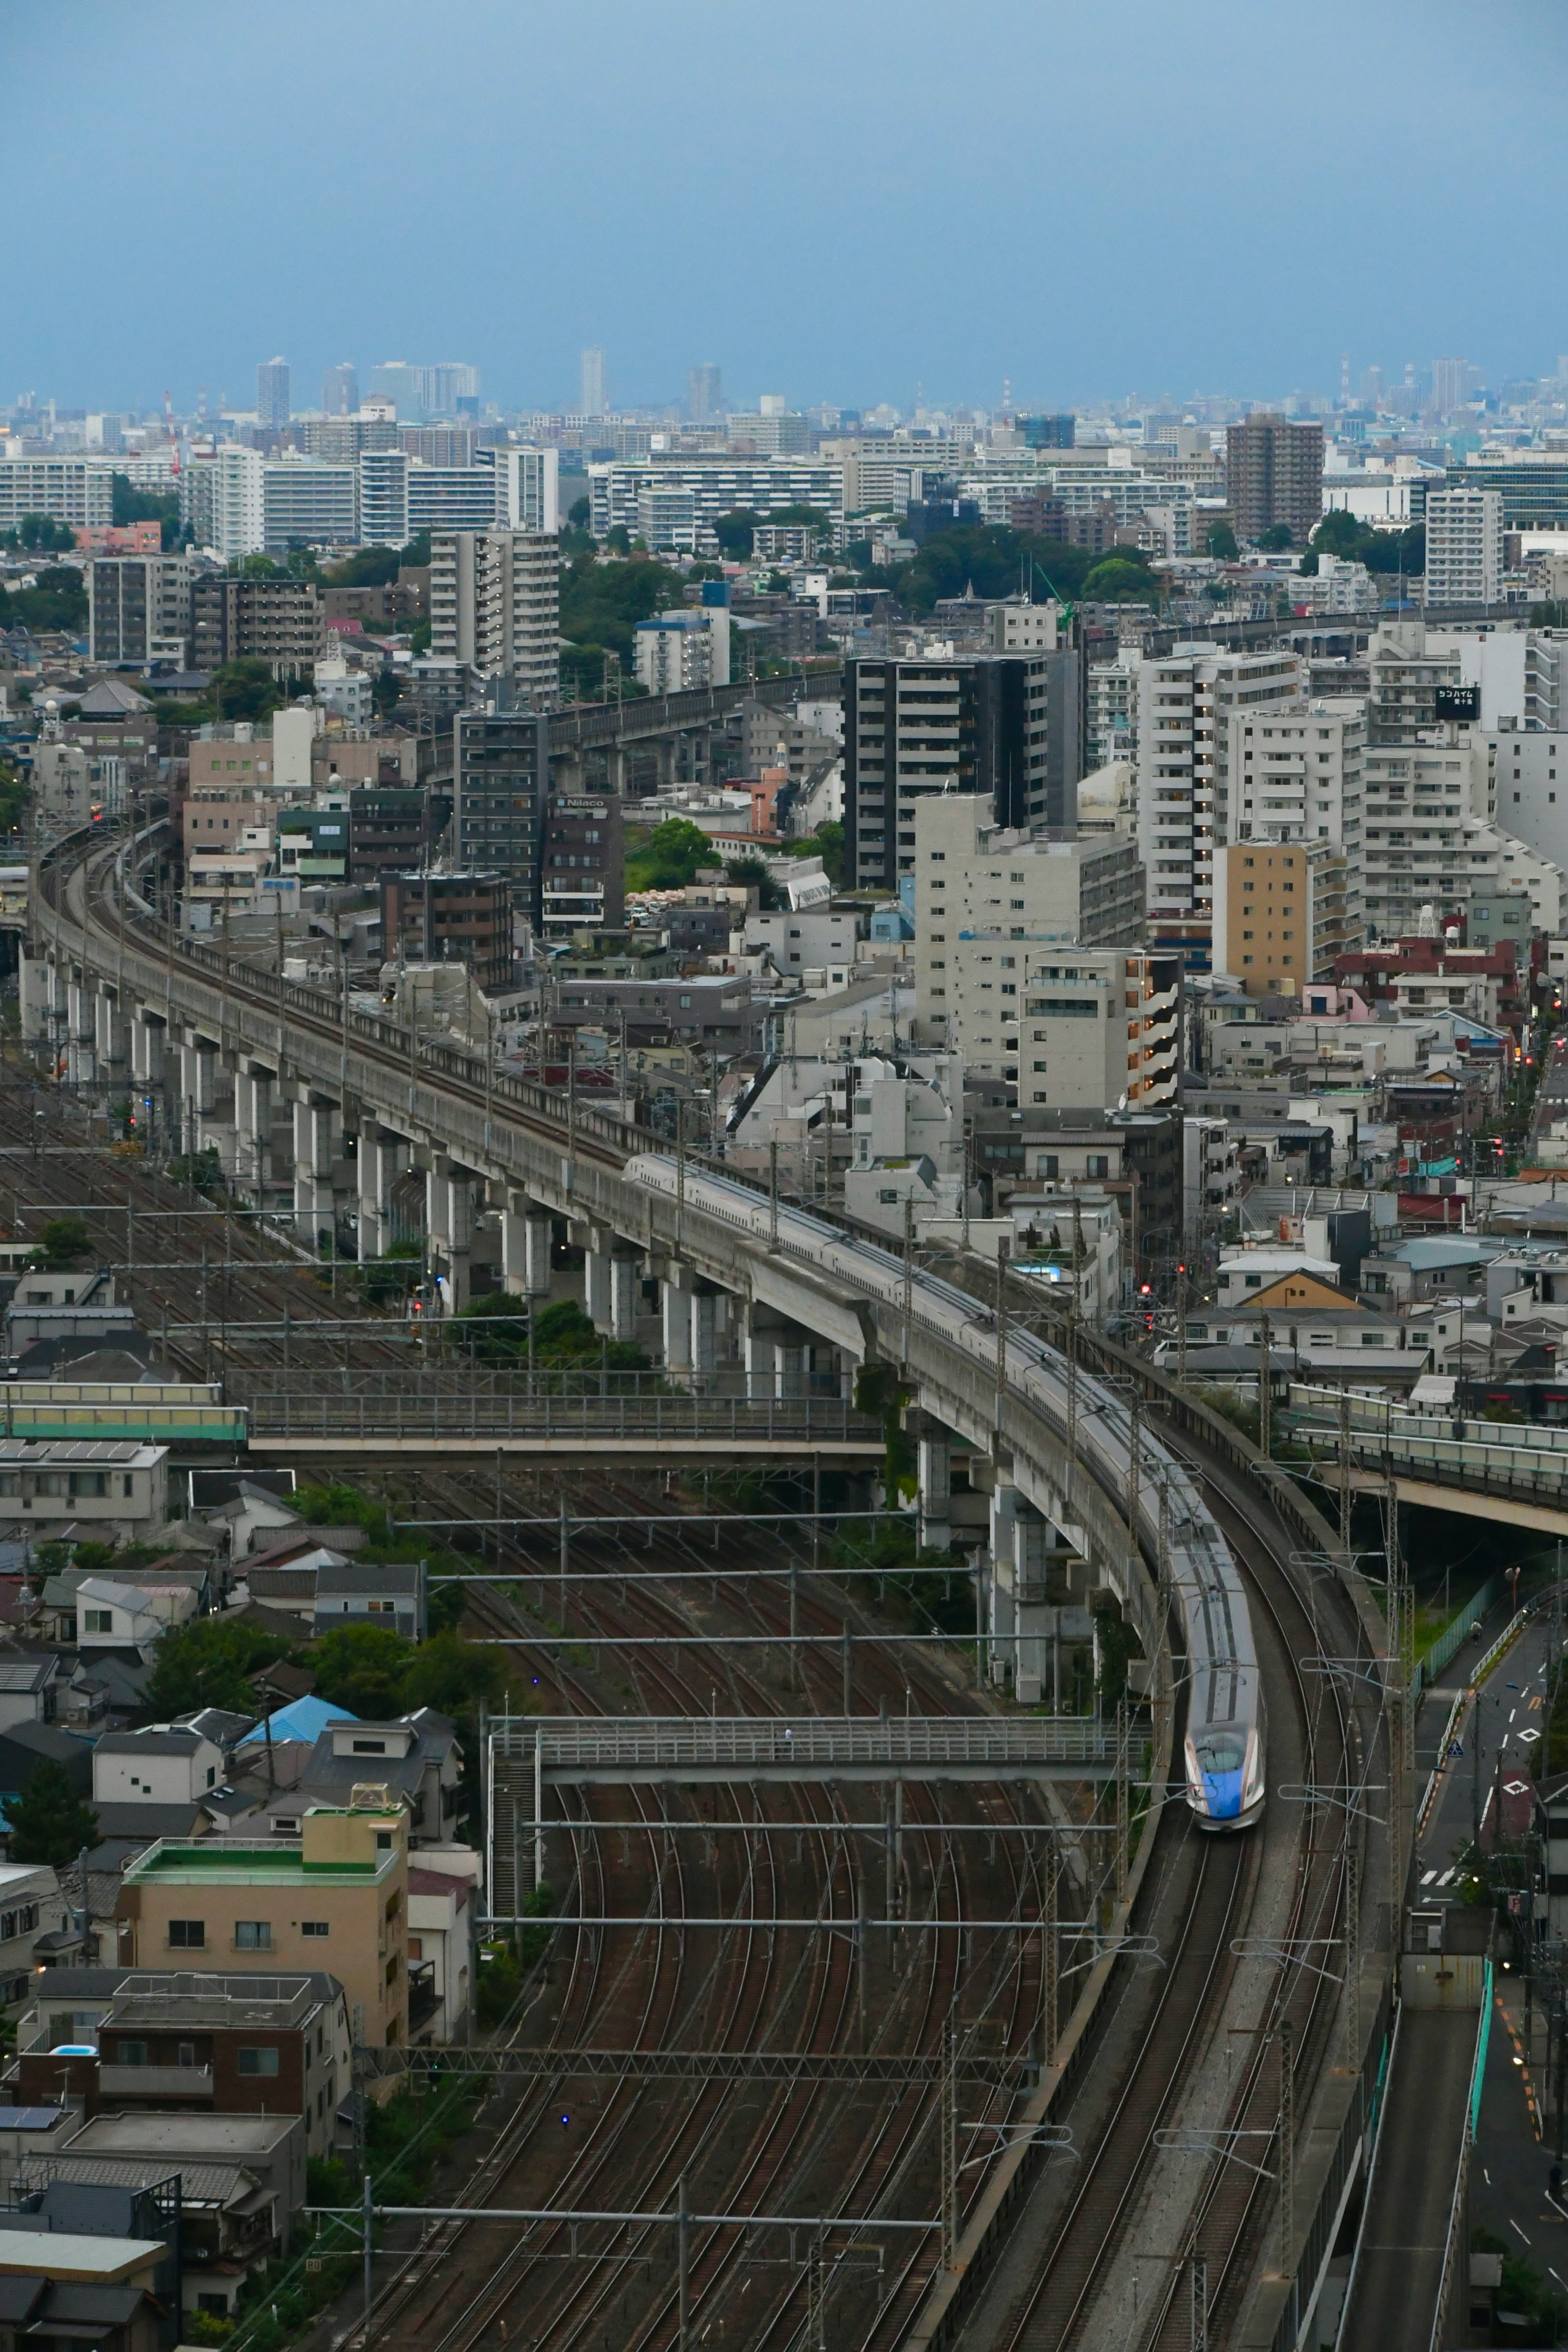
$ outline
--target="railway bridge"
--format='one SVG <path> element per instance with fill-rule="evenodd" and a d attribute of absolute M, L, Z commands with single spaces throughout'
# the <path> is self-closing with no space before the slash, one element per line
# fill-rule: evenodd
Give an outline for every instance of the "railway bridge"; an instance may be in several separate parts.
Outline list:
<path fill-rule="evenodd" d="M 1252 1896 L 1241 1864 L 1209 1874 L 1210 1919 L 1194 1898 L 1191 2021 L 1176 2000 L 1166 2017 L 1176 2074 L 1148 2114 L 1121 2110 L 1127 2182 L 1106 2221 L 1104 2268 L 1138 2182 L 1166 2196 L 1158 2227 L 1205 2228 L 1248 2273 L 1231 2340 L 1262 2350 L 1306 2342 L 1347 2203 L 1369 2147 L 1370 2095 L 1387 2044 L 1391 1932 L 1409 1855 L 1396 1693 L 1380 1727 L 1376 1696 L 1385 1681 L 1381 1621 L 1322 1520 L 1242 1439 L 1134 1356 L 1085 1339 L 1082 1361 L 1151 1408 L 1132 1426 L 1133 1478 L 1118 1485 L 1090 1470 L 1084 1427 L 1111 1391 L 1042 1392 L 1001 1297 L 937 1296 L 929 1274 L 870 1251 L 865 1285 L 827 1276 L 809 1231 L 753 1188 L 745 1214 L 725 1214 L 682 1150 L 663 1190 L 633 1180 L 626 1166 L 650 1149 L 646 1130 L 311 989 L 232 966 L 219 949 L 174 937 L 114 885 L 120 846 L 78 836 L 56 847 L 39 873 L 20 979 L 24 1037 L 42 1050 L 53 1040 L 67 1075 L 170 1096 L 184 1136 L 218 1144 L 236 1186 L 261 1189 L 284 1108 L 291 1131 L 295 1224 L 310 1247 L 352 1204 L 365 1261 L 384 1254 L 396 1185 L 421 1181 L 429 1246 L 452 1306 L 468 1296 L 478 1221 L 499 1225 L 503 1286 L 539 1298 L 550 1292 L 552 1241 L 561 1226 L 584 1255 L 585 1309 L 610 1337 L 650 1339 L 670 1386 L 705 1393 L 723 1361 L 742 1368 L 750 1406 L 849 1398 L 862 1366 L 889 1366 L 912 1413 L 927 1540 L 976 1539 L 984 1654 L 993 1682 L 1026 1704 L 1043 1696 L 1053 1639 L 1101 1609 L 1120 1613 L 1149 1664 L 1154 1696 L 1147 1778 L 1155 1811 L 1172 1780 L 1178 1694 L 1171 1660 L 1165 1479 L 1177 1464 L 1226 1496 L 1227 1525 L 1279 1626 L 1270 1660 L 1270 1734 L 1300 1758 L 1293 1801 L 1272 1804 L 1261 1882 L 1279 1918 L 1317 1918 L 1349 1953 L 1343 2031 L 1277 1934 L 1242 1969 L 1268 2014 L 1300 2011 L 1304 2078 L 1290 2077 L 1268 2125 L 1279 2158 L 1279 2225 L 1260 2236 L 1255 2184 L 1229 2202 L 1225 2129 L 1157 2150 L 1154 2123 L 1173 2112 L 1200 2032 L 1221 2038 L 1232 1979 L 1205 1938 L 1246 1923 Z M 1005 2236 L 1040 2159 L 1031 2138 L 999 2155 L 912 2342 L 952 2342 L 973 2280 Z M 1029 2114 L 1034 2133 L 1108 1992 L 1142 1870 L 1131 1872 L 1106 1922 L 1110 1949 L 1092 1973 Z M 1355 1809 L 1325 1830 L 1382 1737 L 1394 1795 L 1387 1841 L 1368 1835 Z M 1337 1728 L 1296 1678 L 1295 1659 L 1326 1639 L 1361 1664 L 1333 1697 Z M 1252 2131 L 1268 2092 L 1260 2039 L 1235 2095 Z M 1109 1759 L 1084 1754 L 1086 1778 L 1099 1778 Z M 1146 1832 L 1139 1865 L 1164 1846 Z"/>

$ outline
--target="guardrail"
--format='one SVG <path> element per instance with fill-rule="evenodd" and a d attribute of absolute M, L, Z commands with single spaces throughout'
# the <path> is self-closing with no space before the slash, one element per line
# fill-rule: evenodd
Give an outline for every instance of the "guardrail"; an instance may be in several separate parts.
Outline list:
<path fill-rule="evenodd" d="M 1000 1773 L 1047 1763 L 1105 1762 L 1116 1757 L 1121 1736 L 1117 1723 L 1094 1717 L 826 1717 L 808 1716 L 794 1718 L 636 1717 L 602 1721 L 575 1717 L 503 1718 L 490 1727 L 497 1757 L 531 1762 L 536 1750 L 544 1777 L 622 1768 L 870 1765 L 895 1771 L 944 1765 L 994 1766 Z M 1130 1717 L 1128 1739 L 1140 1754 L 1147 1725 Z"/>
<path fill-rule="evenodd" d="M 1478 2131 L 1492 2005 L 1492 1965 L 1489 1957 L 1484 1967 L 1482 1994 L 1465 2123 L 1445 2244 L 1444 2259 L 1427 2352 L 1442 2352 L 1447 2334 L 1447 2309 L 1460 2260 L 1468 2251 L 1468 2231 L 1467 2227 L 1468 2176 Z"/>
<path fill-rule="evenodd" d="M 841 1400 L 763 1401 L 682 1396 L 599 1398 L 396 1391 L 296 1394 L 285 1389 L 249 1391 L 248 1424 L 251 1442 L 336 1439 L 348 1443 L 384 1438 L 405 1442 L 536 1440 L 544 1443 L 773 1445 L 787 1444 L 851 1446 L 879 1454 L 887 1444 L 883 1425 Z"/>

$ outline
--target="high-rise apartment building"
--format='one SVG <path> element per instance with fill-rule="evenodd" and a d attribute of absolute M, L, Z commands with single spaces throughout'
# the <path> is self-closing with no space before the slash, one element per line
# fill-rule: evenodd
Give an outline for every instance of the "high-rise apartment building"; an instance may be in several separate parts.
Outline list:
<path fill-rule="evenodd" d="M 403 547 L 410 540 L 408 483 L 410 459 L 400 447 L 363 451 L 359 460 L 360 538 L 362 544 Z"/>
<path fill-rule="evenodd" d="M 482 676 L 511 679 L 516 693 L 538 708 L 557 693 L 559 683 L 559 553 L 556 537 L 548 533 L 493 529 L 479 530 L 437 530 L 431 535 L 431 655 L 465 664 Z"/>
<path fill-rule="evenodd" d="M 583 349 L 581 362 L 581 409 L 584 415 L 592 418 L 603 416 L 607 410 L 605 348 L 595 346 Z"/>
<path fill-rule="evenodd" d="M 359 408 L 358 370 L 353 363 L 346 362 L 328 368 L 324 373 L 321 404 L 324 417 L 342 418 L 353 415 Z"/>
<path fill-rule="evenodd" d="M 351 548 L 360 543 L 357 463 L 330 464 L 317 460 L 286 457 L 264 463 L 262 475 L 263 548 L 270 555 L 282 556 L 294 547 Z"/>
<path fill-rule="evenodd" d="M 494 521 L 499 527 L 556 534 L 560 531 L 559 452 L 555 447 L 519 445 L 495 448 L 479 448 L 475 453 L 476 467 L 490 468 L 494 481 Z"/>
<path fill-rule="evenodd" d="M 468 465 L 440 466 L 412 462 L 407 476 L 408 520 L 410 536 L 426 530 L 487 530 L 496 520 L 496 484 L 489 470 Z"/>
<path fill-rule="evenodd" d="M 1254 542 L 1270 527 L 1285 524 L 1297 546 L 1304 546 L 1322 515 L 1323 433 L 1320 424 L 1293 424 L 1279 415 L 1258 412 L 1226 428 L 1227 495 L 1238 539 Z"/>
<path fill-rule="evenodd" d="M 1361 696 L 1339 696 L 1258 709 L 1250 707 L 1230 712 L 1227 763 L 1229 788 L 1223 837 L 1229 842 L 1263 841 L 1291 844 L 1322 839 L 1359 861 L 1363 814 L 1363 779 L 1366 741 L 1365 703 Z"/>
<path fill-rule="evenodd" d="M 717 417 L 722 409 L 721 370 L 715 362 L 704 362 L 690 369 L 689 373 L 689 415 L 693 423 L 706 423 Z"/>
<path fill-rule="evenodd" d="M 638 625 L 633 635 L 637 679 L 651 695 L 661 696 L 729 684 L 731 680 L 731 614 L 724 607 L 702 607 L 662 614 Z"/>
<path fill-rule="evenodd" d="M 1231 820 L 1230 722 L 1236 713 L 1254 714 L 1300 699 L 1306 679 L 1298 656 L 1278 650 L 1237 655 L 1204 646 L 1186 646 L 1141 663 L 1137 719 L 1140 853 L 1147 871 L 1150 916 L 1182 921 L 1204 921 L 1211 913 L 1214 846 L 1229 836 Z"/>
<path fill-rule="evenodd" d="M 1468 486 L 1429 492 L 1426 503 L 1426 565 L 1424 599 L 1426 605 L 1492 604 L 1500 600 L 1503 562 L 1503 499 L 1498 490 Z"/>
<path fill-rule="evenodd" d="M 256 411 L 258 425 L 267 428 L 279 428 L 288 423 L 291 411 L 290 370 L 288 362 L 279 356 L 258 366 Z"/>
<path fill-rule="evenodd" d="M 182 670 L 188 667 L 191 655 L 193 560 L 184 554 L 94 558 L 88 566 L 89 658 L 103 667 L 140 667 L 165 663 Z"/>
<path fill-rule="evenodd" d="M 1386 623 L 1373 634 L 1369 647 L 1368 744 L 1373 746 L 1409 740 L 1439 724 L 1440 709 L 1446 718 L 1452 709 L 1451 692 L 1464 684 L 1458 642 L 1452 638 L 1429 638 L 1424 623 L 1418 620 Z"/>
<path fill-rule="evenodd" d="M 915 872 L 915 804 L 928 794 L 951 792 L 988 796 L 995 823 L 1021 829 L 1073 825 L 1081 761 L 1083 667 L 1081 647 L 1061 643 L 1056 651 L 852 658 L 845 667 L 845 804 L 847 876 L 853 887 L 894 889 L 900 875 Z"/>

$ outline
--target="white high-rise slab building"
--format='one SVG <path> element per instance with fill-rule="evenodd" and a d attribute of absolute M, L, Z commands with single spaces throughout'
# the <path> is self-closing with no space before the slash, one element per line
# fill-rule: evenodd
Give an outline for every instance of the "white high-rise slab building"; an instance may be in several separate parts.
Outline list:
<path fill-rule="evenodd" d="M 1500 599 L 1503 562 L 1503 499 L 1500 492 L 1491 489 L 1459 488 L 1429 492 L 1426 507 L 1426 568 L 1425 600 L 1426 605 L 1492 604 Z"/>
<path fill-rule="evenodd" d="M 1189 921 L 1207 919 L 1212 906 L 1214 847 L 1231 836 L 1230 723 L 1233 716 L 1257 713 L 1300 699 L 1305 682 L 1301 662 L 1292 651 L 1234 654 L 1205 645 L 1188 645 L 1140 664 L 1137 721 L 1140 853 L 1148 874 L 1148 905 L 1152 918 Z"/>
<path fill-rule="evenodd" d="M 607 407 L 605 351 L 600 346 L 584 348 L 581 363 L 581 411 L 587 417 L 598 417 L 605 415 Z"/>

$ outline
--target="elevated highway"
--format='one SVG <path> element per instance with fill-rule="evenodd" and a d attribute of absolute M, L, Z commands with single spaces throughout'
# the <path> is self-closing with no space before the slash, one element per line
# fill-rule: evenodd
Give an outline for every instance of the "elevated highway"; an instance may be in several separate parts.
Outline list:
<path fill-rule="evenodd" d="M 1251 1574 L 1278 1587 L 1284 1612 L 1287 1589 L 1312 1587 L 1310 1626 L 1356 1664 L 1326 1767 L 1388 1778 L 1377 1700 L 1385 1668 L 1381 1619 L 1321 1518 L 1238 1435 L 1132 1355 L 1082 1340 L 1079 1374 L 1041 1376 L 1041 1352 L 980 1292 L 968 1300 L 917 1265 L 863 1284 L 829 1278 L 793 1218 L 735 1218 L 626 1175 L 650 1141 L 637 1128 L 300 986 L 232 968 L 216 949 L 175 939 L 105 896 L 116 848 L 77 837 L 45 862 L 21 976 L 24 1036 L 59 1047 L 68 1075 L 169 1094 L 186 1139 L 225 1140 L 237 1185 L 263 1170 L 279 1105 L 292 1118 L 295 1221 L 308 1245 L 332 1224 L 344 1196 L 357 1207 L 363 1256 L 374 1260 L 389 1233 L 394 1183 L 422 1177 L 429 1250 L 455 1300 L 465 1295 L 477 1213 L 500 1217 L 506 1286 L 545 1296 L 556 1224 L 584 1251 L 587 1312 L 612 1337 L 636 1338 L 651 1287 L 667 1379 L 702 1392 L 723 1349 L 743 1362 L 750 1405 L 795 1406 L 831 1380 L 847 1396 L 863 1364 L 889 1365 L 919 1415 L 921 1511 L 931 1539 L 943 1543 L 958 1519 L 951 1471 L 962 1459 L 984 1513 L 980 1578 L 984 1654 L 996 1688 L 1037 1700 L 1056 1591 L 1121 1614 L 1152 1668 L 1155 1699 L 1149 1780 L 1156 1808 L 1172 1780 L 1177 1707 L 1170 1659 L 1170 1528 L 1160 1491 L 1181 1473 L 1227 1485 L 1226 1531 Z M 1100 2261 L 1110 2265 L 1144 2183 L 1164 2179 L 1160 2226 L 1176 2237 L 1194 2197 L 1228 2249 L 1233 2342 L 1262 2349 L 1304 2341 L 1343 2206 L 1363 2156 L 1363 2085 L 1385 2032 L 1389 1904 L 1405 1877 L 1405 1770 L 1395 1749 L 1393 1838 L 1367 1841 L 1355 1863 L 1318 1864 L 1325 1798 L 1273 1805 L 1263 1889 L 1288 1918 L 1309 1885 L 1318 1932 L 1342 1936 L 1347 1895 L 1357 1908 L 1348 1942 L 1360 1961 L 1349 2053 L 1314 2006 L 1300 2075 L 1279 2111 L 1291 2193 L 1279 2223 L 1266 2231 L 1256 2189 L 1234 2209 L 1186 2157 L 1156 2165 L 1152 2117 L 1124 2108 L 1117 2191 Z M 1039 2159 L 1023 2144 L 1005 2156 L 918 2341 L 949 2343 L 1019 2211 Z M 1229 2077 L 1219 2021 L 1228 1970 L 1208 1968 L 1182 2025 L 1182 2074 L 1205 2075 L 1223 2112 Z M 1090 1459 L 1089 1423 L 1124 1410 L 1106 1378 L 1145 1402 L 1137 1480 L 1111 1478 Z M 1072 2076 L 1098 2005 L 1122 1979 L 1112 1958 L 1097 1969 L 1038 2094 L 1041 2116 Z M 1292 1673 L 1269 1686 L 1270 1729 L 1308 1765 L 1317 1736 Z M 1220 1916 L 1229 1934 L 1252 1918 L 1251 1878 L 1237 1871 Z M 1267 2085 L 1251 2067 L 1241 2088 L 1250 2122 Z M 1309 1640 L 1283 1612 L 1276 1659 Z M 1296 1982 L 1284 1961 L 1263 1960 L 1279 1978 L 1270 2000 L 1289 2000 Z M 1109 1924 L 1125 1927 L 1135 1881 Z"/>

